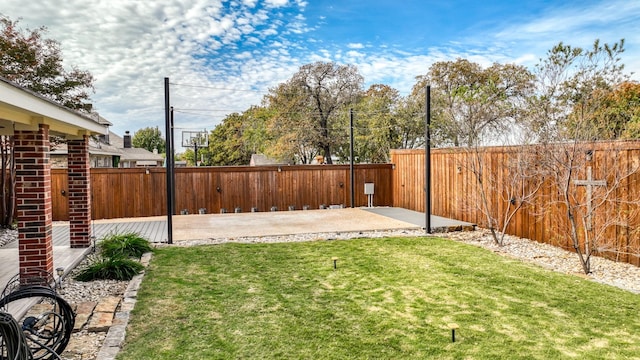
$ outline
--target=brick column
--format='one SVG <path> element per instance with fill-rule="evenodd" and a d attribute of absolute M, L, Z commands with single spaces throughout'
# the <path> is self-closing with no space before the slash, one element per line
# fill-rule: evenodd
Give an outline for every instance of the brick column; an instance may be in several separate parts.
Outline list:
<path fill-rule="evenodd" d="M 33 277 L 42 277 L 41 270 L 53 275 L 52 215 L 51 182 L 51 173 L 49 159 L 49 126 L 40 124 L 38 131 L 15 131 L 16 192 L 19 254 L 19 270 L 21 282 Z"/>
<path fill-rule="evenodd" d="M 90 166 L 90 160 L 88 144 L 90 142 L 87 135 L 82 140 L 71 140 L 67 142 L 68 152 L 68 194 L 69 208 L 70 230 L 70 246 L 73 248 L 85 248 L 91 246 L 91 209 Z"/>

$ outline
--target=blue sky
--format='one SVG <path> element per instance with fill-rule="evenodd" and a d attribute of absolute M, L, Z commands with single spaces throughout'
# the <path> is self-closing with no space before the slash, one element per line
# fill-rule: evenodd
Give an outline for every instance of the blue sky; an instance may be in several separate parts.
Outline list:
<path fill-rule="evenodd" d="M 3 0 L 0 13 L 14 20 L 20 18 L 22 27 L 47 26 L 49 37 L 60 41 L 66 63 L 90 71 L 97 79 L 93 107 L 114 124 L 112 130 L 119 134 L 149 126 L 157 126 L 164 131 L 164 107 L 163 77 L 170 77 L 172 104 L 176 109 L 176 137 L 181 130 L 212 129 L 230 112 L 240 112 L 259 102 L 269 88 L 289 79 L 302 65 L 317 61 L 333 61 L 357 66 L 367 85 L 383 83 L 396 88 L 404 95 L 410 91 L 416 76 L 425 74 L 433 62 L 466 58 L 486 66 L 494 62 L 515 63 L 532 68 L 549 48 L 561 41 L 574 46 L 588 47 L 597 39 L 611 43 L 624 38 L 626 50 L 622 58 L 628 72 L 640 73 L 640 1 L 622 0 L 596 1 L 468 1 L 370 0 L 366 1 L 292 0 L 109 0 L 43 0 L 26 2 L 22 0 Z"/>

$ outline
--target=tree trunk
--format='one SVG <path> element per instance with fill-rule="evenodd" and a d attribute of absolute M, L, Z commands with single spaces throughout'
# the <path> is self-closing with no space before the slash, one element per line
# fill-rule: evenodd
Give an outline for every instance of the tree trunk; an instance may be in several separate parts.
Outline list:
<path fill-rule="evenodd" d="M 2 172 L 0 175 L 0 201 L 2 202 L 0 210 L 0 226 L 7 228 L 13 226 L 15 211 L 15 169 L 13 136 L 2 136 L 0 139 L 0 171 Z"/>
<path fill-rule="evenodd" d="M 574 249 L 576 252 L 581 263 L 584 273 L 587 274 L 591 273 L 590 269 L 590 265 L 589 254 L 585 254 L 582 250 L 580 245 L 578 232 L 577 230 L 578 228 L 573 208 L 571 204 L 568 192 L 569 188 L 567 184 L 563 192 L 563 201 L 567 207 L 567 215 L 570 225 L 570 236 Z M 569 175 L 569 179 L 571 178 Z"/>

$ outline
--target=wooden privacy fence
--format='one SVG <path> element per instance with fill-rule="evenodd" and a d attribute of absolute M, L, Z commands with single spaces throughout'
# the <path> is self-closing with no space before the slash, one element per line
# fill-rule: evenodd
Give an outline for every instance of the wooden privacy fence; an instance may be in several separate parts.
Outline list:
<path fill-rule="evenodd" d="M 223 209 L 233 213 L 237 207 L 243 212 L 248 212 L 255 207 L 259 212 L 270 211 L 273 206 L 279 211 L 287 210 L 291 207 L 300 210 L 307 206 L 311 209 L 317 209 L 321 206 L 341 205 L 350 206 L 351 193 L 349 165 L 296 165 L 292 166 L 260 166 L 175 168 L 175 210 L 179 214 L 184 210 L 191 214 L 198 213 L 200 209 L 206 209 L 206 213 L 218 213 Z M 166 215 L 166 174 L 164 168 L 91 169 L 92 219 L 102 219 Z M 375 183 L 374 206 L 388 206 L 392 205 L 391 183 L 392 164 L 354 165 L 355 181 L 355 206 L 367 206 L 367 198 L 364 192 L 364 183 Z M 53 169 L 52 175 L 53 220 L 68 220 L 67 169 Z"/>
<path fill-rule="evenodd" d="M 506 233 L 571 249 L 567 205 L 563 200 L 562 177 L 566 175 L 567 194 L 573 203 L 580 238 L 598 236 L 598 253 L 610 258 L 640 266 L 640 141 L 591 143 L 571 148 L 565 144 L 550 148 L 534 147 L 488 147 L 473 151 L 458 148 L 432 150 L 432 187 L 431 202 L 432 214 L 488 226 L 486 208 L 500 231 L 506 214 L 514 213 L 506 228 Z M 183 210 L 193 214 L 204 208 L 207 213 L 218 213 L 222 210 L 249 212 L 253 208 L 263 212 L 275 207 L 278 211 L 336 205 L 350 206 L 350 171 L 347 165 L 298 165 L 289 166 L 177 168 L 175 176 L 175 209 L 178 214 Z M 140 169 L 91 169 L 92 219 L 98 219 L 166 215 L 165 168 Z M 364 183 L 375 183 L 374 205 L 400 207 L 423 212 L 425 195 L 425 150 L 391 150 L 391 164 L 355 165 L 355 206 L 367 206 Z M 54 220 L 68 220 L 67 170 L 52 170 L 52 196 Z M 541 170 L 572 154 L 570 171 L 555 173 Z M 477 179 L 478 164 L 482 164 L 481 183 Z M 527 199 L 523 196 L 536 188 L 540 189 Z M 529 174 L 526 180 L 518 180 L 523 173 Z M 584 230 L 593 225 L 591 232 Z"/>
<path fill-rule="evenodd" d="M 485 227 L 488 223 L 484 209 L 490 209 L 490 214 L 501 230 L 505 214 L 514 213 L 506 229 L 506 233 L 573 250 L 573 244 L 570 239 L 570 224 L 562 187 L 567 184 L 567 193 L 574 207 L 580 241 L 583 246 L 585 235 L 598 242 L 598 254 L 612 259 L 640 266 L 640 141 L 591 143 L 575 146 L 565 144 L 548 147 L 490 147 L 473 150 L 456 148 L 450 149 L 433 149 L 431 153 L 432 197 L 432 214 L 475 223 Z M 395 167 L 392 184 L 393 206 L 420 211 L 425 211 L 425 150 L 391 150 L 391 161 Z M 570 167 L 549 172 L 546 168 L 556 166 L 568 157 L 572 160 Z M 487 196 L 487 206 L 483 206 L 481 186 Z M 479 163 L 483 165 L 479 182 L 477 176 Z"/>

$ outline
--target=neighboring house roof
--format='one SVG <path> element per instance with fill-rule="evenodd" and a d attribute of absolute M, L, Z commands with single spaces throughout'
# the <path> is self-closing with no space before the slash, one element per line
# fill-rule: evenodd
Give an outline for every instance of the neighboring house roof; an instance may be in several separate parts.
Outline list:
<path fill-rule="evenodd" d="M 120 152 L 114 149 L 104 149 L 95 147 L 90 145 L 89 148 L 89 153 L 92 155 L 109 155 L 111 156 L 115 155 L 120 156 Z M 63 143 L 62 144 L 58 144 L 55 148 L 50 151 L 50 154 L 55 155 L 67 155 L 68 151 L 67 144 Z"/>
<path fill-rule="evenodd" d="M 110 131 L 109 132 L 109 144 L 117 148 L 124 148 L 124 138 Z"/>
<path fill-rule="evenodd" d="M 109 132 L 109 144 L 98 142 L 93 139 L 90 140 L 89 149 L 89 154 L 96 155 L 119 156 L 121 161 L 126 161 L 147 162 L 162 162 L 164 159 L 162 155 L 154 153 L 142 148 L 124 148 L 124 143 L 123 138 L 110 131 Z M 67 144 L 61 144 L 51 151 L 51 154 L 56 155 L 67 155 Z"/>
<path fill-rule="evenodd" d="M 133 147 L 127 148 L 124 144 L 124 138 L 112 132 L 109 132 L 109 140 L 110 146 L 116 149 L 120 152 L 121 160 L 132 161 L 162 161 L 165 159 L 162 155 L 152 152 L 142 148 L 137 148 Z"/>
<path fill-rule="evenodd" d="M 122 151 L 121 160 L 144 160 L 163 161 L 164 158 L 160 155 L 149 151 L 145 149 L 137 148 L 123 148 L 118 150 Z"/>
<path fill-rule="evenodd" d="M 9 135 L 13 133 L 13 129 L 20 130 L 37 130 L 40 123 L 49 125 L 50 133 L 54 135 L 65 135 L 69 138 L 80 138 L 85 135 L 94 134 L 104 134 L 105 126 L 89 116 L 73 111 L 16 84 L 0 76 L 0 129 L 3 129 L 2 135 Z"/>
<path fill-rule="evenodd" d="M 98 123 L 108 126 L 112 126 L 113 124 L 101 116 L 99 115 L 97 115 L 98 119 Z"/>

